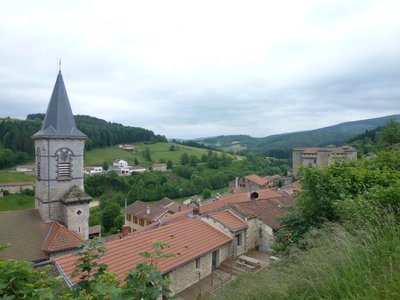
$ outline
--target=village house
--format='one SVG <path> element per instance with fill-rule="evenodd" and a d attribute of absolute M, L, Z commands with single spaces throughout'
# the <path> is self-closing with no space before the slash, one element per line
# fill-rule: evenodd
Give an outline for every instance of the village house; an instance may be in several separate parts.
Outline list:
<path fill-rule="evenodd" d="M 123 280 L 131 269 L 144 260 L 138 253 L 150 250 L 154 241 L 158 240 L 167 243 L 170 247 L 165 251 L 168 253 L 173 253 L 175 257 L 165 258 L 158 262 L 158 269 L 169 278 L 170 282 L 169 288 L 172 292 L 172 296 L 191 286 L 210 274 L 225 260 L 233 255 L 232 237 L 226 234 L 222 231 L 212 226 L 199 216 L 186 213 L 186 215 L 177 221 L 169 223 L 162 223 L 156 226 L 151 230 L 140 231 L 111 242 L 106 243 L 106 254 L 98 261 L 108 265 L 108 270 L 114 272 L 119 280 Z M 69 287 L 75 284 L 79 281 L 79 276 L 73 277 L 72 273 L 75 268 L 76 257 L 73 253 L 52 259 Z"/>
<path fill-rule="evenodd" d="M 180 205 L 168 198 L 164 198 L 153 205 L 137 200 L 125 209 L 125 224 L 130 228 L 129 232 L 133 232 L 138 230 L 154 222 L 159 222 L 180 211 L 187 208 L 186 206 Z"/>
<path fill-rule="evenodd" d="M 34 183 L 32 182 L 12 182 L 8 183 L 0 183 L 0 190 L 5 191 L 7 191 L 12 194 L 19 193 L 23 192 L 24 190 L 29 189 L 33 190 L 34 188 Z"/>
<path fill-rule="evenodd" d="M 33 165 L 20 165 L 16 167 L 16 172 L 22 172 L 29 173 L 33 173 L 35 169 L 35 166 Z"/>
<path fill-rule="evenodd" d="M 204 220 L 210 221 L 212 225 L 222 230 L 227 234 L 234 238 L 233 249 L 233 257 L 240 255 L 248 251 L 248 248 L 246 244 L 247 238 L 246 240 L 248 226 L 247 222 L 243 219 L 238 216 L 233 212 L 229 210 L 207 214 L 206 213 Z"/>
<path fill-rule="evenodd" d="M 167 170 L 167 164 L 163 163 L 160 163 L 156 164 L 152 164 L 152 166 L 151 166 L 154 171 L 161 171 L 163 172 Z"/>
<path fill-rule="evenodd" d="M 293 198 L 289 197 L 274 197 L 276 198 L 261 199 L 239 203 L 232 203 L 230 206 L 232 210 L 242 218 L 247 219 L 248 228 L 246 236 L 246 250 L 252 249 L 256 249 L 261 252 L 267 252 L 271 251 L 271 247 L 274 242 L 274 236 L 277 230 L 283 226 L 279 223 L 278 218 L 284 215 L 286 211 L 284 208 L 293 204 Z"/>
<path fill-rule="evenodd" d="M 124 168 L 128 167 L 128 162 L 124 160 L 120 159 L 116 159 L 114 160 L 113 161 L 113 167 L 117 169 Z"/>
<path fill-rule="evenodd" d="M 94 166 L 90 167 L 86 167 L 84 170 L 84 173 L 88 175 L 92 175 L 105 173 L 104 172 L 103 167 L 101 166 Z"/>
<path fill-rule="evenodd" d="M 131 144 L 120 144 L 119 143 L 118 148 L 126 151 L 131 151 L 135 150 L 135 147 Z"/>

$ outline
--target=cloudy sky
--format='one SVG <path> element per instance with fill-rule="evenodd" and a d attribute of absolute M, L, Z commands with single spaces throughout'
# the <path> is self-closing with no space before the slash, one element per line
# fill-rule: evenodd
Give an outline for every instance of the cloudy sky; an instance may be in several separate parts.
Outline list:
<path fill-rule="evenodd" d="M 74 114 L 85 114 L 126 125 L 143 127 L 172 138 L 190 138 L 229 134 L 247 134 L 258 137 L 280 133 L 319 128 L 343 122 L 400 113 L 400 1 L 366 0 L 218 1 L 173 1 L 132 1 L 1 1 L 0 22 L 0 117 L 25 118 L 28 113 L 45 112 L 58 71 L 58 58 L 62 58 L 62 71 Z"/>

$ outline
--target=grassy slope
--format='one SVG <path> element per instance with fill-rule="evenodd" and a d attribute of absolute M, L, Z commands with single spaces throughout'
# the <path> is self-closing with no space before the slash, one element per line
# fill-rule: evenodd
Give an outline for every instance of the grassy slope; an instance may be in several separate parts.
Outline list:
<path fill-rule="evenodd" d="M 314 246 L 311 250 L 297 254 L 293 260 L 282 260 L 271 267 L 256 274 L 244 274 L 212 298 L 221 300 L 228 299 L 346 299 L 400 299 L 400 226 L 388 218 L 377 225 L 367 226 L 362 231 L 355 235 L 351 235 L 339 225 L 333 225 L 326 230 L 320 231 L 318 237 L 313 239 Z"/>
<path fill-rule="evenodd" d="M 103 165 L 101 164 L 106 160 L 111 166 L 114 159 L 124 159 L 132 166 L 136 157 L 140 164 L 149 165 L 152 163 L 156 163 L 163 159 L 166 161 L 171 160 L 175 164 L 179 163 L 180 156 L 185 152 L 189 155 L 196 155 L 199 159 L 203 154 L 207 154 L 208 150 L 206 149 L 199 149 L 171 143 L 160 143 L 153 144 L 135 143 L 135 151 L 126 151 L 118 149 L 116 146 L 106 148 L 96 149 L 86 152 L 85 157 L 85 166 Z M 149 148 L 151 154 L 152 162 L 146 162 L 142 155 L 142 151 L 146 148 Z M 170 151 L 169 149 L 172 144 L 179 148 L 177 151 Z"/>
<path fill-rule="evenodd" d="M 25 173 L 12 171 L 0 171 L 0 181 L 1 183 L 18 182 L 31 182 L 35 180 L 35 177 L 32 175 L 26 175 Z"/>
<path fill-rule="evenodd" d="M 0 211 L 11 210 L 17 210 L 30 209 L 34 208 L 34 197 L 32 196 L 23 195 L 19 194 L 11 194 L 0 198 Z"/>

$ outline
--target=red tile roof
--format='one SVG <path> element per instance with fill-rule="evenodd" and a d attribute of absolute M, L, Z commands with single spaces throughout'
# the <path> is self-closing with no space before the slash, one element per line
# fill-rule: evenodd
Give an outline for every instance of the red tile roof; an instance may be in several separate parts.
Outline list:
<path fill-rule="evenodd" d="M 286 213 L 285 206 L 290 204 L 290 198 L 283 198 L 279 197 L 277 198 L 268 199 L 262 200 L 257 200 L 241 203 L 237 203 L 231 204 L 231 207 L 238 212 L 247 217 L 252 218 L 256 217 L 257 218 L 270 227 L 275 230 L 280 229 L 281 225 L 278 221 L 278 217 L 282 216 Z"/>
<path fill-rule="evenodd" d="M 248 192 L 243 192 L 245 193 L 233 194 L 233 195 L 226 198 L 223 198 L 207 204 L 200 206 L 200 213 L 209 212 L 227 205 L 231 203 L 241 202 L 250 201 L 250 193 Z"/>
<path fill-rule="evenodd" d="M 212 218 L 224 225 L 228 227 L 230 230 L 235 231 L 248 227 L 248 224 L 243 220 L 230 211 L 221 211 L 223 212 L 218 212 L 210 214 L 208 215 Z"/>
<path fill-rule="evenodd" d="M 161 259 L 158 264 L 158 269 L 164 273 L 170 271 L 220 247 L 225 244 L 230 242 L 232 238 L 198 218 L 185 218 L 179 222 L 175 222 L 155 228 L 151 230 L 138 232 L 116 241 L 106 243 L 106 255 L 100 259 L 99 263 L 104 263 L 108 265 L 108 270 L 116 273 L 118 279 L 123 280 L 126 276 L 129 270 L 134 268 L 137 264 L 145 260 L 138 254 L 147 251 L 151 251 L 153 242 L 158 240 L 169 244 L 170 248 L 166 249 L 166 252 L 175 254 L 175 257 Z M 64 255 L 53 259 L 74 285 L 79 280 L 79 276 L 72 278 L 72 273 L 75 267 L 74 263 L 78 257 L 72 254 Z"/>
<path fill-rule="evenodd" d="M 50 253 L 61 251 L 64 251 L 76 248 L 77 245 L 84 242 L 80 237 L 57 222 L 53 222 L 47 236 L 45 243 L 44 241 L 43 249 L 45 252 Z"/>
<path fill-rule="evenodd" d="M 31 261 L 35 262 L 48 259 L 51 252 L 61 251 L 75 248 L 77 244 L 83 242 L 80 238 L 63 226 L 55 222 L 44 223 L 41 218 L 38 209 L 30 210 L 8 211 L 0 212 L 0 244 L 9 243 L 12 245 L 0 252 L 0 257 L 8 259 L 14 259 Z"/>
<path fill-rule="evenodd" d="M 258 198 L 256 199 L 269 199 L 279 197 L 281 196 L 280 193 L 274 190 L 267 188 L 265 189 L 261 189 L 256 191 L 258 194 Z"/>
<path fill-rule="evenodd" d="M 176 213 L 182 209 L 187 209 L 184 205 L 180 205 L 172 200 L 168 198 L 164 198 L 153 205 L 143 202 L 139 200 L 136 201 L 130 205 L 125 209 L 125 213 L 131 214 L 149 221 L 155 222 L 160 218 L 167 212 Z M 149 207 L 149 214 L 147 212 Z"/>
<path fill-rule="evenodd" d="M 256 183 L 258 185 L 263 186 L 267 184 L 268 182 L 267 180 L 255 174 L 251 174 L 253 175 L 244 176 L 246 177 L 243 177 L 249 181 Z"/>

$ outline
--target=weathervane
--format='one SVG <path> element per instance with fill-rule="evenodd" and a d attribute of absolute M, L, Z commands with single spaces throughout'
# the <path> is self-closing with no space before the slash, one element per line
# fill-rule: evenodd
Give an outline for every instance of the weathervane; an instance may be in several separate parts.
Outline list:
<path fill-rule="evenodd" d="M 61 60 L 59 57 L 58 61 L 60 61 L 58 63 L 59 67 L 59 71 L 61 71 Z"/>

